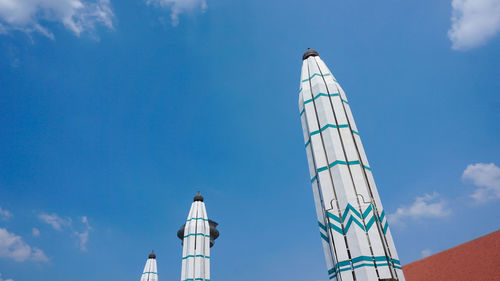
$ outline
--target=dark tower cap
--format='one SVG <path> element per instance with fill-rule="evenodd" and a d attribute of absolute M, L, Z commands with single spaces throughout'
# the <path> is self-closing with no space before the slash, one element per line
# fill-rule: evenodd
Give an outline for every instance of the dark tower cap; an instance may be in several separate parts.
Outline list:
<path fill-rule="evenodd" d="M 153 250 L 149 255 L 149 257 L 147 258 L 152 259 L 156 259 L 156 256 Z"/>
<path fill-rule="evenodd" d="M 319 53 L 316 51 L 309 48 L 308 49 L 303 55 L 303 60 L 306 60 L 308 57 L 313 56 L 319 56 Z"/>
<path fill-rule="evenodd" d="M 198 192 L 197 196 L 196 194 L 193 201 L 199 201 L 203 202 L 204 200 L 204 199 L 200 192 Z"/>

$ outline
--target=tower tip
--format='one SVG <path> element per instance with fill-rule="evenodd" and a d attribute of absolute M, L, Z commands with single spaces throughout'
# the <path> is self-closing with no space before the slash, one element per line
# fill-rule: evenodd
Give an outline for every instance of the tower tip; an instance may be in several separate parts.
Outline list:
<path fill-rule="evenodd" d="M 153 250 L 152 251 L 151 253 L 150 253 L 148 258 L 151 259 L 156 259 L 156 256 Z"/>
<path fill-rule="evenodd" d="M 195 196 L 193 201 L 195 201 L 193 202 L 199 201 L 203 202 L 204 200 L 204 199 L 200 192 L 198 190 L 198 194 L 196 195 Z"/>
<path fill-rule="evenodd" d="M 311 56 L 319 56 L 319 53 L 316 51 L 312 49 L 308 48 L 308 49 L 303 55 L 303 60 L 304 60 Z"/>

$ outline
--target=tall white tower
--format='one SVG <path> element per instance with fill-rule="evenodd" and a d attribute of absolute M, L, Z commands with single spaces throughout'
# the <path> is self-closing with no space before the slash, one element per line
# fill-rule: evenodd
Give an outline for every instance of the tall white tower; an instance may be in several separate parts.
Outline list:
<path fill-rule="evenodd" d="M 181 281 L 210 281 L 210 248 L 214 245 L 214 240 L 218 238 L 219 233 L 216 227 L 218 224 L 208 219 L 203 197 L 199 192 L 194 198 L 186 223 L 182 226 L 176 235 L 182 240 L 183 247 L 182 266 Z"/>
<path fill-rule="evenodd" d="M 385 214 L 363 146 L 351 112 L 347 98 L 341 87 L 316 51 L 310 49 L 304 53 L 299 96 L 299 107 L 318 221 L 319 229 L 322 240 L 330 280 L 344 281 L 405 280 Z"/>
<path fill-rule="evenodd" d="M 155 251 L 152 251 L 148 258 L 142 275 L 140 281 L 158 281 L 157 265 L 156 260 L 156 256 L 154 252 Z"/>

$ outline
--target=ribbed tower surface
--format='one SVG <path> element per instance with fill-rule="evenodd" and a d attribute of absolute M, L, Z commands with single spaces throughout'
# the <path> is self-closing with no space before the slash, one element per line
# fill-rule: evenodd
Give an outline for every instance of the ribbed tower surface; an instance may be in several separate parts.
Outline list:
<path fill-rule="evenodd" d="M 190 281 L 194 280 L 205 281 L 210 281 L 210 226 L 206 210 L 203 196 L 198 193 L 194 198 L 192 205 L 183 230 L 178 232 L 181 236 L 183 240 L 183 249 L 182 264 L 181 281 Z"/>
<path fill-rule="evenodd" d="M 299 94 L 299 109 L 302 125 L 318 222 L 328 269 L 329 280 L 345 281 L 405 280 L 387 220 L 361 140 L 360 134 L 357 128 L 345 93 L 331 72 L 319 56 L 318 52 L 309 49 L 304 53 Z"/>
<path fill-rule="evenodd" d="M 154 251 L 153 250 L 149 255 L 142 275 L 140 281 L 158 281 L 158 276 L 156 258 Z"/>

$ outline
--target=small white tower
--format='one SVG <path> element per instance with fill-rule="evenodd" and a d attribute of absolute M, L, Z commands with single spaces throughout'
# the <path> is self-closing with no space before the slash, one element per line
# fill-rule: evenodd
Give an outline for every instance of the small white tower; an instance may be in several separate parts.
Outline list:
<path fill-rule="evenodd" d="M 183 247 L 182 266 L 181 281 L 210 281 L 210 247 L 212 247 L 215 239 L 220 235 L 216 228 L 218 224 L 208 219 L 203 197 L 199 192 L 194 198 L 186 223 L 181 228 L 176 235 L 182 240 Z"/>
<path fill-rule="evenodd" d="M 155 251 L 152 251 L 148 258 L 142 275 L 140 281 L 158 281 L 157 265 L 156 260 L 156 256 L 154 252 Z"/>

